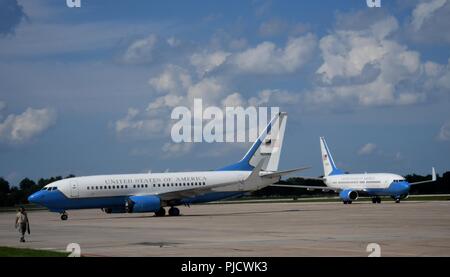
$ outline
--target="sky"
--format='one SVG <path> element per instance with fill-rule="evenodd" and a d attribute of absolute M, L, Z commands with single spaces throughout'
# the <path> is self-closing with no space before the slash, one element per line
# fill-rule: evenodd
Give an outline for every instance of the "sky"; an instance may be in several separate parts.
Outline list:
<path fill-rule="evenodd" d="M 15 185 L 22 179 L 58 176 L 196 170 L 211 170 L 238 161 L 252 143 L 173 143 L 170 132 L 174 122 L 169 116 L 176 106 L 191 107 L 194 98 L 201 98 L 207 106 L 278 107 L 289 114 L 280 169 L 313 166 L 305 175 L 318 176 L 322 174 L 319 143 L 319 136 L 325 136 L 338 166 L 349 172 L 384 172 L 429 174 L 433 165 L 440 174 L 450 169 L 450 0 L 381 0 L 381 8 L 369 8 L 364 0 L 322 1 L 252 0 L 211 1 L 203 0 L 177 1 L 115 1 L 81 0 L 81 8 L 69 8 L 64 0 L 0 0 L 0 175 Z"/>

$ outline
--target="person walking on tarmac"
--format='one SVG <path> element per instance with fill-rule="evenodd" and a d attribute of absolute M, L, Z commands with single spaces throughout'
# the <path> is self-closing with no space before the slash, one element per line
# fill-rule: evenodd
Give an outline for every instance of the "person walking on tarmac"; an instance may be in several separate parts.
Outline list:
<path fill-rule="evenodd" d="M 25 234 L 27 231 L 29 235 L 30 233 L 30 226 L 27 214 L 24 208 L 25 207 L 21 207 L 20 206 L 19 211 L 16 216 L 15 226 L 16 230 L 19 226 L 19 231 L 21 234 L 20 242 L 25 242 Z"/>

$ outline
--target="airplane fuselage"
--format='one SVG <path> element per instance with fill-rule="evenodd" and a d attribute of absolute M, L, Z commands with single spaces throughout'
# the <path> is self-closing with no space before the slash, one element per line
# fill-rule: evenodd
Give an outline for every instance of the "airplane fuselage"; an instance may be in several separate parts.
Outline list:
<path fill-rule="evenodd" d="M 205 171 L 198 172 L 160 173 L 138 174 L 108 175 L 101 175 L 69 178 L 54 182 L 46 186 L 39 192 L 33 195 L 30 201 L 43 205 L 55 212 L 61 212 L 72 209 L 109 208 L 119 208 L 124 207 L 127 198 L 131 196 L 150 195 L 159 195 L 193 188 L 208 189 L 209 192 L 197 197 L 184 197 L 177 203 L 172 203 L 162 200 L 161 207 L 177 204 L 187 204 L 213 201 L 240 195 L 250 191 L 255 191 L 278 181 L 280 178 L 268 179 L 262 179 L 262 182 L 244 186 L 243 182 L 252 171 Z"/>
<path fill-rule="evenodd" d="M 408 182 L 400 175 L 388 173 L 366 173 L 362 174 L 348 174 L 330 175 L 325 177 L 324 181 L 327 186 L 331 188 L 343 191 L 362 191 L 371 196 L 390 196 L 394 198 L 403 198 L 408 195 L 410 187 Z"/>

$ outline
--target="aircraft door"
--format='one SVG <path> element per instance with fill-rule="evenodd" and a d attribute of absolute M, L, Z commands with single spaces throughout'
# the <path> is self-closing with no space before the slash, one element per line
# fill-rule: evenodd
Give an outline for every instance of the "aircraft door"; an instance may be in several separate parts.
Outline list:
<path fill-rule="evenodd" d="M 79 197 L 79 194 L 78 185 L 76 181 L 71 181 L 70 184 L 71 193 L 71 197 Z"/>

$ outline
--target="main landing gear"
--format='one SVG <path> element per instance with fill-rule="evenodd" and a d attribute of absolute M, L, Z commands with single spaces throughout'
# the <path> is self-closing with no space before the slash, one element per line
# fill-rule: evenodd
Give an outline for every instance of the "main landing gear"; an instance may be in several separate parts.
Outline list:
<path fill-rule="evenodd" d="M 373 197 L 372 199 L 372 203 L 375 203 L 373 204 L 377 203 L 381 203 L 381 198 L 379 197 Z"/>
<path fill-rule="evenodd" d="M 396 198 L 395 201 L 395 203 L 400 203 L 400 199 L 398 198 Z"/>
<path fill-rule="evenodd" d="M 175 207 L 171 207 L 168 211 L 168 215 L 171 216 L 178 216 L 180 215 L 180 211 L 179 209 Z M 156 213 L 155 211 L 155 216 L 160 217 L 162 217 L 166 215 L 166 210 L 164 208 L 160 208 Z"/>
<path fill-rule="evenodd" d="M 352 201 L 348 200 L 350 201 L 343 201 L 344 204 L 352 204 Z"/>
<path fill-rule="evenodd" d="M 64 211 L 61 215 L 61 220 L 63 220 L 64 221 L 68 219 L 68 214 Z"/>
<path fill-rule="evenodd" d="M 169 210 L 169 216 L 178 216 L 180 215 L 180 211 L 179 209 L 175 207 L 171 207 Z"/>

